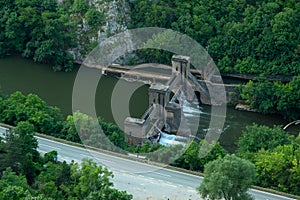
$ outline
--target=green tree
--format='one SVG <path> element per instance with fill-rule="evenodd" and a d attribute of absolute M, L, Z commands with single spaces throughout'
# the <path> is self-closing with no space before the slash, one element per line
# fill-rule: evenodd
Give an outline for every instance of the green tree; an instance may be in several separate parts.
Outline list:
<path fill-rule="evenodd" d="M 99 27 L 106 21 L 104 21 L 105 19 L 102 13 L 95 9 L 95 8 L 91 8 L 86 12 L 85 17 L 88 25 L 92 26 L 94 28 L 99 29 Z"/>
<path fill-rule="evenodd" d="M 1 155 L 0 169 L 4 169 L 8 167 L 14 167 L 12 166 L 19 168 L 21 163 L 25 164 L 23 163 L 27 160 L 26 158 L 27 154 L 29 154 L 34 157 L 33 160 L 38 160 L 39 156 L 39 154 L 37 151 L 37 146 L 38 144 L 36 138 L 34 138 L 34 132 L 33 134 L 34 129 L 33 125 L 27 122 L 19 122 L 14 130 L 10 130 L 6 135 L 5 139 L 6 143 L 2 143 L 0 144 L 4 146 L 4 149 L 5 153 Z"/>
<path fill-rule="evenodd" d="M 258 82 L 249 81 L 242 89 L 242 95 L 241 93 L 242 98 L 246 100 L 247 103 L 250 104 L 250 107 L 258 110 L 263 113 L 268 113 L 276 111 L 275 109 L 278 102 L 275 89 L 272 83 L 268 81 L 264 81 Z"/>
<path fill-rule="evenodd" d="M 0 170 L 7 169 L 5 168 L 10 167 L 16 172 L 21 173 L 25 175 L 29 184 L 33 183 L 36 176 L 37 169 L 36 164 L 40 158 L 37 148 L 38 144 L 36 138 L 34 138 L 34 129 L 33 125 L 27 122 L 19 122 L 14 130 L 12 130 L 7 134 L 5 139 L 6 143 L 1 143 L 0 145 L 3 146 L 4 151 L 0 156 Z"/>
<path fill-rule="evenodd" d="M 279 113 L 280 113 L 286 118 L 289 120 L 295 120 L 299 119 L 300 115 L 300 76 L 295 76 L 291 82 L 285 84 L 275 83 L 274 87 L 276 88 L 276 95 L 278 99 L 277 109 Z"/>
<path fill-rule="evenodd" d="M 60 137 L 65 137 L 59 134 L 60 130 L 61 132 L 63 118 L 60 110 L 56 107 L 47 106 L 45 101 L 44 101 L 34 94 L 29 94 L 26 96 L 19 92 L 15 92 L 5 99 L 2 102 L 0 110 L 1 111 L 0 116 L 0 121 L 12 125 L 17 125 L 18 122 L 23 121 L 27 121 L 34 125 L 35 131 L 55 136 Z"/>
<path fill-rule="evenodd" d="M 73 195 L 74 185 L 71 181 L 71 167 L 66 162 L 62 162 L 64 163 L 50 161 L 50 162 L 45 163 L 43 168 L 36 181 L 34 186 L 43 194 L 48 197 L 50 197 L 56 199 L 67 199 L 68 197 Z"/>
<path fill-rule="evenodd" d="M 21 200 L 25 200 L 25 198 L 29 195 L 30 195 L 29 191 L 28 190 L 24 191 L 25 190 L 21 187 L 17 186 L 9 186 L 5 188 L 0 192 L 0 200 L 16 199 Z"/>
<path fill-rule="evenodd" d="M 231 200 L 238 200 L 253 199 L 247 192 L 250 187 L 254 181 L 255 177 L 255 167 L 250 161 L 239 158 L 234 155 L 226 155 L 224 158 L 213 161 L 209 163 L 205 166 L 204 175 L 204 179 L 199 188 L 197 189 L 203 198 L 207 198 L 214 200 L 220 199 Z"/>
<path fill-rule="evenodd" d="M 276 112 L 282 114 L 286 119 L 290 120 L 294 120 L 298 119 L 300 115 L 299 113 L 300 105 L 299 106 L 300 98 L 300 80 L 299 76 L 295 76 L 289 83 L 273 82 L 268 81 L 264 80 L 260 80 L 257 82 L 249 81 L 242 89 L 241 97 L 253 108 L 261 112 L 266 114 L 268 113 L 272 113 Z"/>
<path fill-rule="evenodd" d="M 80 167 L 77 163 L 71 167 L 71 174 L 73 181 L 78 183 L 74 189 L 76 196 L 80 199 L 111 199 L 109 200 L 118 199 L 122 199 L 127 200 L 132 199 L 132 195 L 130 195 L 124 192 L 120 192 L 112 188 L 113 184 L 109 179 L 113 177 L 112 172 L 108 171 L 108 169 L 101 166 L 97 166 L 92 160 L 83 160 Z"/>
<path fill-rule="evenodd" d="M 222 146 L 218 143 L 214 143 L 210 144 L 202 140 L 199 144 L 195 141 L 191 141 L 193 142 L 189 143 L 187 148 L 185 151 L 172 165 L 190 170 L 199 171 L 203 172 L 205 164 L 209 163 L 209 162 L 217 159 L 222 158 L 226 155 L 226 153 Z"/>
<path fill-rule="evenodd" d="M 27 183 L 26 177 L 22 175 L 17 175 L 15 171 L 14 173 L 10 167 L 9 167 L 5 169 L 7 170 L 2 171 L 2 173 L 0 181 L 0 191 L 9 186 L 17 186 L 21 187 L 26 190 L 30 188 L 29 187 Z"/>
<path fill-rule="evenodd" d="M 251 159 L 251 158 L 253 154 L 261 149 L 269 150 L 275 149 L 277 146 L 291 143 L 291 141 L 288 133 L 287 133 L 279 126 L 274 126 L 273 128 L 267 127 L 269 126 L 253 124 L 252 126 L 247 126 L 245 131 L 242 132 L 242 134 L 237 143 L 238 145 L 238 154 L 246 158 Z"/>
<path fill-rule="evenodd" d="M 74 26 L 69 19 L 69 9 L 65 9 L 62 5 L 53 0 L 47 1 L 36 0 L 32 1 L 22 0 L 17 0 L 12 2 L 7 1 L 1 6 L 2 10 L 0 13 L 1 19 L 0 52 L 3 56 L 8 53 L 21 53 L 25 58 L 30 58 L 37 62 L 48 63 L 52 65 L 54 69 L 59 70 L 70 71 L 73 67 L 73 57 L 67 54 L 66 51 L 70 48 L 74 47 L 75 41 L 74 43 L 75 34 L 72 30 Z"/>
<path fill-rule="evenodd" d="M 70 115 L 69 114 L 64 122 L 62 132 L 64 132 L 64 136 L 65 135 L 67 140 L 74 142 L 81 143 L 81 140 L 78 134 L 74 123 L 74 119 L 73 116 Z M 76 115 L 75 113 L 74 115 Z"/>
<path fill-rule="evenodd" d="M 299 145 L 281 145 L 276 148 L 272 150 L 261 150 L 255 154 L 255 165 L 257 170 L 258 178 L 258 183 L 260 186 L 273 188 L 285 192 L 287 192 L 299 195 L 300 184 L 298 179 L 300 174 L 299 172 L 300 166 L 300 149 Z"/>

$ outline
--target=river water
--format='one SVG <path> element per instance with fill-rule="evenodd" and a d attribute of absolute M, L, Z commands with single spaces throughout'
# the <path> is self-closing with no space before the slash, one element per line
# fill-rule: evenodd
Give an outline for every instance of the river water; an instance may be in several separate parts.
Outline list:
<path fill-rule="evenodd" d="M 20 91 L 25 94 L 34 93 L 38 95 L 50 105 L 59 107 L 64 115 L 72 114 L 72 93 L 73 85 L 79 66 L 72 72 L 68 73 L 62 72 L 53 72 L 49 65 L 39 64 L 30 61 L 17 56 L 10 56 L 0 60 L 0 83 L 1 89 L 4 94 L 10 94 L 16 91 Z M 231 152 L 235 150 L 236 146 L 235 144 L 245 127 L 254 123 L 271 126 L 276 125 L 284 125 L 287 123 L 282 117 L 275 115 L 264 115 L 250 112 L 238 111 L 228 107 L 227 110 L 226 120 L 223 133 L 219 139 L 224 148 Z M 111 110 L 111 96 L 115 85 L 119 80 L 123 86 L 136 84 L 117 79 L 117 78 L 102 76 L 99 83 L 95 99 L 97 114 L 109 122 L 115 122 Z M 131 98 L 129 107 L 131 116 L 138 117 L 142 115 L 148 106 L 148 85 L 140 86 L 133 94 Z M 189 123 L 193 122 L 193 115 L 200 113 L 200 131 L 205 132 L 210 118 L 210 106 L 204 106 L 198 107 L 194 105 L 185 105 L 184 112 L 189 119 Z M 290 129 L 294 134 L 297 130 L 293 128 Z M 93 73 L 100 73 L 95 69 L 90 69 L 96 71 Z"/>

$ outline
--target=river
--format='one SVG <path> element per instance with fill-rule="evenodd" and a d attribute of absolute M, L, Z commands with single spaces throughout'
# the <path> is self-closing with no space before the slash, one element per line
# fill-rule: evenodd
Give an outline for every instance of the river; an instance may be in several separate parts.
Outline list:
<path fill-rule="evenodd" d="M 73 85 L 79 66 L 72 72 L 67 73 L 63 72 L 53 72 L 49 65 L 35 63 L 30 60 L 24 59 L 18 56 L 10 56 L 0 60 L 0 83 L 1 89 L 4 94 L 10 94 L 16 91 L 20 91 L 25 94 L 34 93 L 38 95 L 50 105 L 59 107 L 64 115 L 72 114 L 72 93 Z M 235 150 L 236 146 L 235 144 L 245 127 L 254 123 L 268 125 L 268 126 L 279 125 L 284 125 L 287 123 L 281 116 L 275 115 L 264 115 L 256 113 L 242 111 L 238 111 L 232 108 L 228 107 L 227 110 L 226 120 L 223 133 L 220 138 L 220 142 L 225 149 L 231 152 Z M 136 84 L 110 77 L 102 76 L 98 86 L 101 85 L 101 89 L 98 88 L 96 95 L 96 108 L 98 116 L 101 116 L 105 121 L 114 122 L 111 110 L 110 100 L 113 88 L 118 81 L 122 81 L 122 85 L 131 84 Z M 144 85 L 134 92 L 130 100 L 130 112 L 133 117 L 137 117 L 142 115 L 148 106 L 148 86 Z M 201 117 L 199 130 L 205 132 L 207 124 L 210 118 L 210 107 L 208 106 L 194 107 L 186 106 L 184 110 L 185 114 L 190 115 L 190 120 L 192 120 L 193 114 L 199 112 Z M 296 133 L 296 128 L 291 128 L 290 131 Z M 96 69 L 92 69 L 97 73 L 98 73 Z"/>

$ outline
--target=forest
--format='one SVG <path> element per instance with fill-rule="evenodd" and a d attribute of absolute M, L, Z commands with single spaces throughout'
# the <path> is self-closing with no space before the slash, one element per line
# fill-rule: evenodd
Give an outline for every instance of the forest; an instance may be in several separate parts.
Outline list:
<path fill-rule="evenodd" d="M 300 46 L 299 42 L 300 34 L 300 2 L 293 0 L 264 0 L 260 1 L 246 0 L 237 1 L 219 0 L 214 1 L 208 0 L 196 0 L 180 1 L 160 0 L 154 1 L 141 0 L 137 1 L 127 1 L 130 19 L 126 21 L 127 28 L 152 27 L 164 27 L 186 34 L 201 44 L 211 55 L 222 73 L 233 73 L 296 76 L 300 74 L 299 60 L 300 56 Z M 91 1 L 83 0 L 67 0 L 60 4 L 55 1 L 33 0 L 1 1 L 0 20 L 0 55 L 4 56 L 9 53 L 18 53 L 37 62 L 51 63 L 56 70 L 72 70 L 71 64 L 73 57 L 67 54 L 67 51 L 78 44 L 76 37 L 79 25 L 86 21 L 88 31 L 83 33 L 89 35 L 94 34 L 92 30 L 104 24 L 104 14 L 91 6 Z M 91 50 L 94 44 L 90 44 L 85 50 Z M 93 41 L 84 41 L 89 44 Z"/>
<path fill-rule="evenodd" d="M 293 0 L 277 0 L 273 1 L 267 0 L 258 1 L 248 0 L 235 1 L 221 0 L 211 1 L 211 0 L 165 1 L 155 1 L 141 0 L 139 1 L 130 1 L 131 15 L 131 19 L 130 28 L 143 27 L 162 27 L 172 29 L 188 35 L 205 47 L 216 63 L 222 73 L 234 73 L 253 74 L 276 75 L 291 76 L 300 74 L 299 60 L 300 58 L 300 47 L 299 43 L 300 33 L 300 2 Z"/>

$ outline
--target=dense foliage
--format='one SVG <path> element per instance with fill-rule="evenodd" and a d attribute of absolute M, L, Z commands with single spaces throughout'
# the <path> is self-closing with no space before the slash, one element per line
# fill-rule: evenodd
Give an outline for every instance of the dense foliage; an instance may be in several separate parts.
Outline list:
<path fill-rule="evenodd" d="M 73 25 L 68 22 L 69 13 L 66 9 L 56 3 L 56 1 L 30 0 L 18 0 L 16 1 L 1 1 L 0 5 L 1 5 L 0 15 L 1 21 L 0 30 L 0 55 L 3 56 L 6 54 L 15 52 L 20 53 L 27 58 L 32 58 L 35 62 L 51 63 L 55 69 L 63 69 L 67 71 L 71 70 L 73 65 L 73 58 L 64 51 L 73 46 L 72 39 L 74 38 L 74 34 L 69 28 Z"/>
<path fill-rule="evenodd" d="M 271 113 L 277 112 L 281 114 L 289 120 L 294 120 L 299 119 L 300 115 L 300 76 L 295 76 L 291 82 L 287 83 L 276 82 L 274 83 L 268 81 L 262 80 L 256 82 L 250 81 L 242 90 L 242 95 L 241 93 L 242 98 L 246 100 L 246 102 L 250 104 L 251 108 L 257 109 L 259 111 L 266 114 Z"/>
<path fill-rule="evenodd" d="M 199 0 L 180 1 L 160 0 L 155 1 L 141 0 L 139 1 L 127 1 L 130 8 L 130 23 L 126 25 L 130 28 L 145 27 L 159 27 L 170 28 L 185 34 L 196 40 L 209 51 L 223 73 L 247 73 L 282 75 L 296 75 L 300 73 L 299 63 L 300 59 L 300 48 L 298 40 L 300 36 L 300 2 L 294 0 L 258 1 Z M 56 70 L 71 70 L 73 58 L 66 52 L 75 47 L 81 47 L 80 52 L 83 56 L 95 47 L 97 43 L 95 39 L 100 28 L 106 22 L 104 13 L 99 12 L 100 8 L 89 1 L 85 0 L 69 0 L 59 3 L 55 1 L 33 0 L 20 0 L 14 1 L 1 1 L 0 20 L 0 56 L 13 52 L 21 53 L 24 57 L 32 58 L 36 61 L 51 63 Z M 143 54 L 143 59 L 159 62 L 169 62 L 169 54 L 155 53 L 151 56 L 147 50 L 147 54 Z"/>
<path fill-rule="evenodd" d="M 288 145 L 280 145 L 272 150 L 266 150 L 262 149 L 254 155 L 255 164 L 257 171 L 258 177 L 257 184 L 264 187 L 267 187 L 293 194 L 300 195 L 300 184 L 299 180 L 300 176 L 300 144 L 292 144 Z"/>
<path fill-rule="evenodd" d="M 247 155 L 257 152 L 262 149 L 267 150 L 272 150 L 276 148 L 277 146 L 281 145 L 290 144 L 291 140 L 289 134 L 284 131 L 281 126 L 275 126 L 272 128 L 263 125 L 259 126 L 257 124 L 253 124 L 255 125 L 245 127 L 247 129 L 243 131 L 241 136 L 238 141 L 238 154 L 243 157 L 247 158 Z"/>
<path fill-rule="evenodd" d="M 47 63 L 52 65 L 54 70 L 58 70 L 69 71 L 73 69 L 73 56 L 68 53 L 70 49 L 80 45 L 83 51 L 90 51 L 95 45 L 89 39 L 99 30 L 93 30 L 92 26 L 97 29 L 99 25 L 103 23 L 103 15 L 94 8 L 89 6 L 86 0 L 64 1 L 60 4 L 53 0 L 48 1 L 42 0 L 9 0 L 9 1 L 0 1 L 0 56 L 4 56 L 11 53 L 21 53 L 24 57 L 33 59 L 36 62 Z M 83 18 L 85 18 L 87 23 L 83 31 Z M 82 37 L 77 35 L 78 32 L 82 33 Z M 79 37 L 81 41 L 76 41 Z"/>
<path fill-rule="evenodd" d="M 248 190 L 254 182 L 255 176 L 255 170 L 254 166 L 250 161 L 242 159 L 234 155 L 226 155 L 224 158 L 213 161 L 205 165 L 204 175 L 204 179 L 198 190 L 202 197 L 205 198 L 209 197 L 209 199 L 214 200 L 224 199 L 227 200 L 248 200 L 253 199 L 247 192 Z"/>
<path fill-rule="evenodd" d="M 28 199 L 45 199 L 49 200 L 56 199 L 96 199 L 104 199 L 113 200 L 118 199 L 127 200 L 132 199 L 132 196 L 123 191 L 119 191 L 113 187 L 113 184 L 110 180 L 113 176 L 112 172 L 102 166 L 98 166 L 90 160 L 85 160 L 80 164 L 74 163 L 68 164 L 65 162 L 62 163 L 57 161 L 57 152 L 52 152 L 46 153 L 44 157 L 41 157 L 37 150 L 38 143 L 34 135 L 34 126 L 28 122 L 19 122 L 15 129 L 9 131 L 4 139 L 0 143 L 0 200 L 15 199 L 23 200 Z"/>
<path fill-rule="evenodd" d="M 217 63 L 223 73 L 233 73 L 285 75 L 298 75 L 300 71 L 299 63 L 300 59 L 300 48 L 299 44 L 300 32 L 300 2 L 292 0 L 281 0 L 271 1 L 267 0 L 259 1 L 252 1 L 244 0 L 238 1 L 218 0 L 214 1 L 208 0 L 171 1 L 161 0 L 155 1 L 141 0 L 139 1 L 129 1 L 131 9 L 131 27 L 163 27 L 172 29 L 188 35 L 197 41 L 206 48 Z"/>
<path fill-rule="evenodd" d="M 30 123 L 34 125 L 35 131 L 44 133 L 53 136 L 62 137 L 60 133 L 62 126 L 63 121 L 63 117 L 60 111 L 57 107 L 47 106 L 45 102 L 36 95 L 34 94 L 23 95 L 21 92 L 16 92 L 12 94 L 7 98 L 0 98 L 0 122 L 6 123 L 14 126 L 18 124 L 18 122 L 24 121 L 28 121 Z"/>
<path fill-rule="evenodd" d="M 246 128 L 238 142 L 238 152 L 241 157 L 251 160 L 255 165 L 257 176 L 256 184 L 260 186 L 267 187 L 282 191 L 299 195 L 300 187 L 299 176 L 300 178 L 300 135 L 296 138 L 290 136 L 277 126 L 271 128 L 264 126 L 259 126 L 255 124 Z"/>

